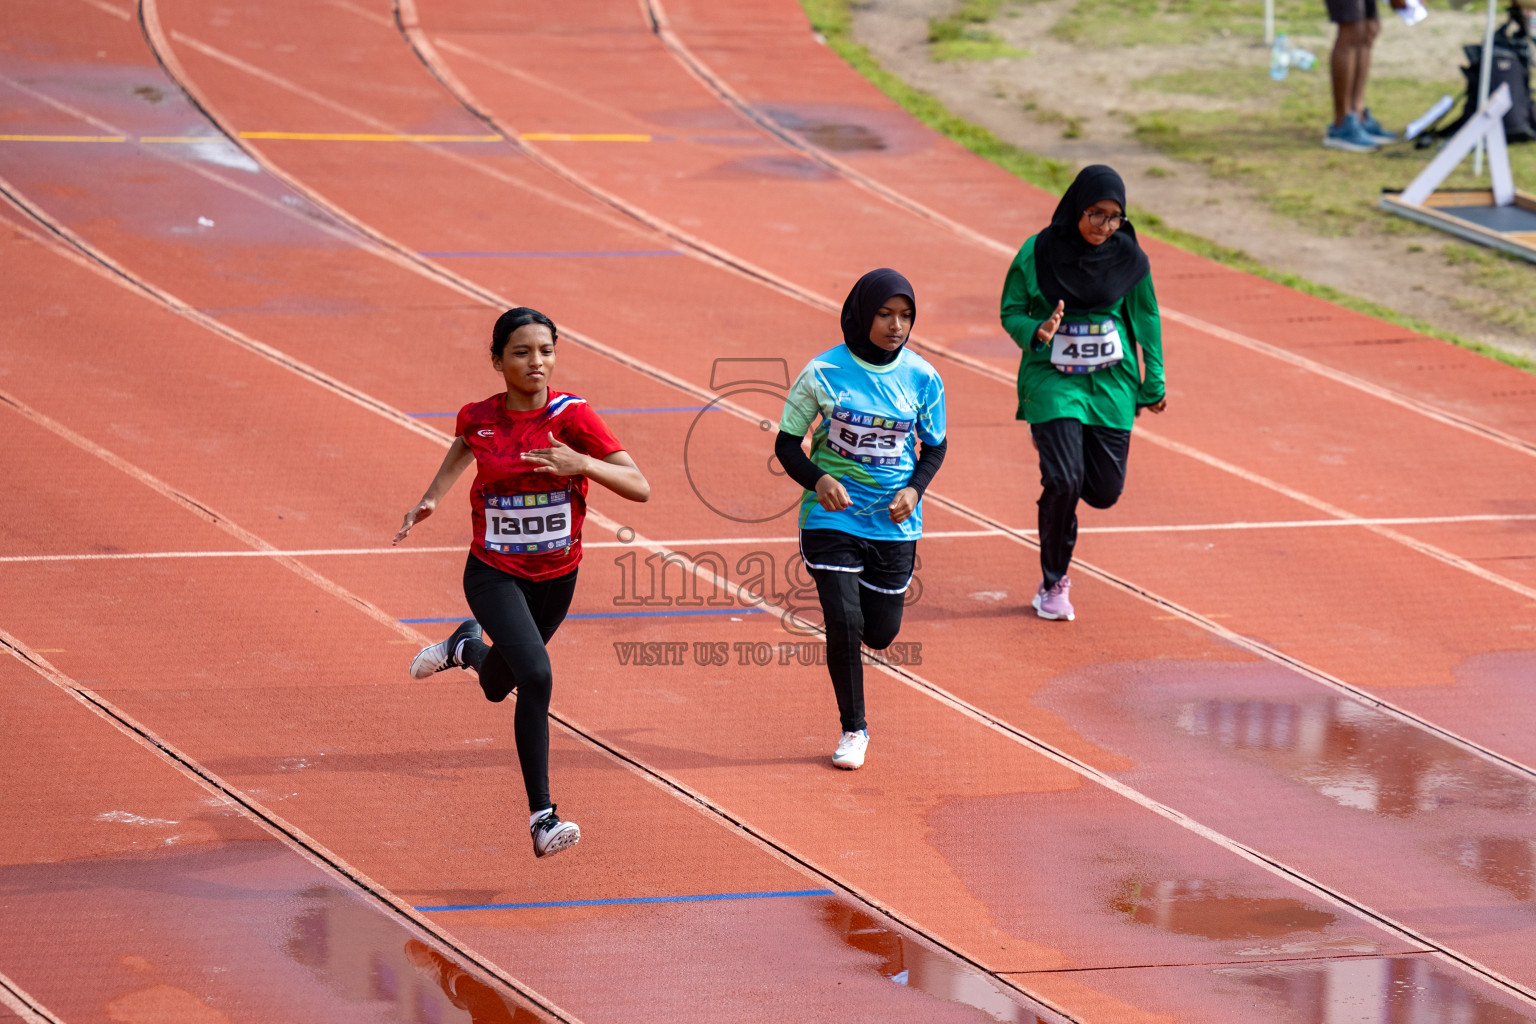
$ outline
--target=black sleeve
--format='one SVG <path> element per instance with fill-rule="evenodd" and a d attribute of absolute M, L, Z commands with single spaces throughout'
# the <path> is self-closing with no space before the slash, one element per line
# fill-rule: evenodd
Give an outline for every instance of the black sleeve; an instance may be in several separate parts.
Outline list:
<path fill-rule="evenodd" d="M 921 499 L 927 487 L 942 464 L 947 450 L 947 437 L 946 440 L 934 445 L 924 444 L 907 486 L 915 488 Z"/>
<path fill-rule="evenodd" d="M 808 458 L 802 448 L 802 438 L 780 430 L 775 441 L 775 454 L 788 476 L 806 490 L 815 491 L 817 482 L 826 473 Z"/>

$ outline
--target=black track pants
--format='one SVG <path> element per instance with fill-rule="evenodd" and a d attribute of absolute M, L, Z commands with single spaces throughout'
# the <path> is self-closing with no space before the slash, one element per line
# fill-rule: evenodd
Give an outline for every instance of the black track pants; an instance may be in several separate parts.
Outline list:
<path fill-rule="evenodd" d="M 903 610 L 904 594 L 886 594 L 871 590 L 861 584 L 857 573 L 812 569 L 811 573 L 816 583 L 825 623 L 828 667 L 836 697 L 842 729 L 847 732 L 866 729 L 861 643 L 877 651 L 889 647 L 899 632 Z"/>
<path fill-rule="evenodd" d="M 1038 504 L 1038 526 L 1040 539 L 1042 572 L 1046 588 L 1055 584 L 1068 570 L 1075 546 L 1077 531 L 1076 509 L 1079 498 L 1094 508 L 1107 509 L 1117 502 L 1124 488 L 1131 431 L 1084 424 L 1076 419 L 1064 418 L 1031 425 L 1033 439 L 1039 455 L 1042 489 Z"/>
<path fill-rule="evenodd" d="M 548 714 L 552 691 L 552 673 L 546 645 L 565 617 L 573 596 L 577 571 L 546 581 L 530 581 L 491 567 L 470 554 L 463 577 L 465 595 L 473 615 L 494 643 L 466 643 L 463 650 L 464 663 L 478 672 L 480 685 L 488 701 L 502 702 L 515 687 L 518 692 L 514 716 L 516 746 L 531 812 L 551 806 L 548 778 L 549 745 Z"/>
<path fill-rule="evenodd" d="M 857 731 L 866 728 L 861 644 L 878 651 L 889 647 L 899 632 L 906 593 L 915 565 L 916 541 L 869 539 L 829 529 L 805 529 L 800 534 L 801 554 L 816 584 L 825 622 L 828 667 L 837 701 L 843 731 Z"/>

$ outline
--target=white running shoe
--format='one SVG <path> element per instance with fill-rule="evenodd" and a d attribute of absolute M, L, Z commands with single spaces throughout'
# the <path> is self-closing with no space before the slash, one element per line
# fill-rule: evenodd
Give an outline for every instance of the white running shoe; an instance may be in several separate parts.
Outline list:
<path fill-rule="evenodd" d="M 481 628 L 476 620 L 470 619 L 461 623 L 446 640 L 424 647 L 415 657 L 410 667 L 410 675 L 417 680 L 425 679 L 446 668 L 453 667 L 463 667 L 455 657 L 459 644 L 467 638 L 479 639 L 483 636 Z"/>
<path fill-rule="evenodd" d="M 833 765 L 841 769 L 854 770 L 862 767 L 869 741 L 867 730 L 847 731 L 843 732 L 832 759 Z"/>
<path fill-rule="evenodd" d="M 550 856 L 577 844 L 581 836 L 579 827 L 576 823 L 559 819 L 552 805 L 549 813 L 540 818 L 531 825 L 531 832 L 534 850 L 537 857 Z"/>

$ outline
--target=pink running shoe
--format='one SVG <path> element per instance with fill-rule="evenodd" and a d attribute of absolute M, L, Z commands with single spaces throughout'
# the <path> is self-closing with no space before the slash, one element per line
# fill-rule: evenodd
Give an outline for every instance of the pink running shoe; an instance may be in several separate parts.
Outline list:
<path fill-rule="evenodd" d="M 1042 580 L 1032 604 L 1039 617 L 1050 620 L 1065 620 L 1070 621 L 1074 619 L 1074 609 L 1068 597 L 1071 584 L 1069 576 L 1063 576 L 1048 590 Z"/>

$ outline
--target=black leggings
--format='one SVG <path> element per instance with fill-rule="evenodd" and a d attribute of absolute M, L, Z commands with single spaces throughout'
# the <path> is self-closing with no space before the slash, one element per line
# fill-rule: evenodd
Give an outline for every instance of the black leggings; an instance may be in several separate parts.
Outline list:
<path fill-rule="evenodd" d="M 565 617 L 573 596 L 577 570 L 547 581 L 532 581 L 498 570 L 470 554 L 463 575 L 464 594 L 474 616 L 495 643 L 472 642 L 464 644 L 462 661 L 477 672 L 484 695 L 492 702 L 502 702 L 514 688 L 519 691 L 513 719 L 516 746 L 531 813 L 551 806 L 548 778 L 549 745 L 548 714 L 552 691 L 552 673 L 546 645 Z"/>
<path fill-rule="evenodd" d="M 1039 455 L 1042 489 L 1038 504 L 1038 523 L 1044 586 L 1051 587 L 1067 572 L 1074 551 L 1077 532 L 1076 506 L 1080 499 L 1092 507 L 1106 510 L 1117 502 L 1124 488 L 1130 436 L 1129 430 L 1083 424 L 1076 419 L 1064 418 L 1031 425 L 1032 436 Z"/>
<path fill-rule="evenodd" d="M 889 594 L 871 589 L 860 582 L 860 575 L 854 572 L 811 569 L 824 615 L 829 673 L 833 684 L 843 731 L 866 730 L 861 643 L 875 650 L 882 650 L 890 646 L 900 630 L 905 593 Z"/>

